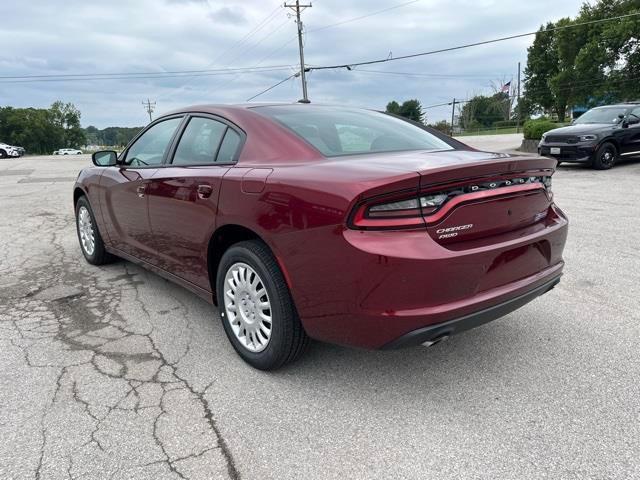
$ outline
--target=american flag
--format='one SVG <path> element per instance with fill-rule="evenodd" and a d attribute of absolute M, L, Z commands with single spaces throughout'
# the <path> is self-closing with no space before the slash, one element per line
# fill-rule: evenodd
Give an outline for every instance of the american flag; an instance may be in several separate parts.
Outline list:
<path fill-rule="evenodd" d="M 501 93 L 509 93 L 510 91 L 511 81 L 508 82 L 502 86 Z"/>

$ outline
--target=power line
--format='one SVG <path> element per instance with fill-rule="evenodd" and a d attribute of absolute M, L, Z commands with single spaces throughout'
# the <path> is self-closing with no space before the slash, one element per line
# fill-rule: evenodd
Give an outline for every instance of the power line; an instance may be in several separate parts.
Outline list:
<path fill-rule="evenodd" d="M 345 64 L 341 64 L 326 66 L 312 66 L 302 67 L 300 72 L 294 76 L 313 71 L 345 68 L 350 71 L 359 66 L 377 64 L 406 59 L 413 58 L 447 52 L 510 40 L 535 35 L 542 32 L 550 32 L 590 25 L 626 18 L 637 17 L 640 12 L 634 13 L 574 24 L 562 26 L 514 35 L 502 37 L 494 39 L 435 50 L 396 57 L 389 57 L 382 59 Z M 292 76 L 264 90 L 251 99 L 255 98 L 283 83 Z M 435 105 L 438 106 L 451 105 L 451 102 L 443 105 Z"/>
<path fill-rule="evenodd" d="M 285 20 L 284 22 L 279 25 L 272 31 L 255 44 L 254 47 L 261 43 L 273 34 L 282 28 L 289 20 Z M 221 89 L 225 87 L 229 84 L 233 82 L 237 79 L 239 75 L 236 75 L 235 77 L 222 84 L 214 84 L 215 88 Z M 273 51 L 260 59 L 256 65 L 259 67 L 265 60 L 276 53 L 278 51 Z M 290 70 L 295 67 L 290 66 L 285 70 Z M 282 45 L 278 50 L 281 50 L 286 45 Z M 247 52 L 249 50 L 246 50 L 241 53 Z M 291 40 L 286 43 L 288 44 Z M 209 88 L 207 92 L 211 89 Z"/>
<path fill-rule="evenodd" d="M 439 78 L 443 78 L 447 79 L 454 78 L 486 78 L 492 76 L 500 76 L 505 74 L 443 74 L 437 74 L 414 72 L 407 72 L 387 71 L 377 70 L 361 69 L 352 69 L 353 72 L 358 73 L 367 73 L 389 75 L 394 75 L 410 77 Z"/>
<path fill-rule="evenodd" d="M 312 70 L 320 70 L 346 68 L 350 70 L 354 67 L 365 65 L 377 64 L 406 59 L 413 58 L 458 50 L 510 40 L 535 35 L 539 33 L 544 33 L 590 25 L 616 20 L 639 16 L 640 12 L 634 13 L 574 24 L 556 27 L 548 29 L 502 37 L 494 39 L 472 43 L 430 51 L 394 57 L 360 62 L 314 67 L 308 67 Z"/>
<path fill-rule="evenodd" d="M 367 14 L 349 19 L 332 24 L 327 25 L 320 27 L 311 29 L 306 31 L 306 33 L 310 33 L 319 31 L 349 23 L 366 18 L 373 16 L 392 10 L 397 9 L 417 2 L 421 0 L 412 0 L 410 1 L 383 9 Z"/>
<path fill-rule="evenodd" d="M 238 47 L 249 38 L 254 35 L 275 19 L 275 17 L 281 6 L 277 5 L 264 19 L 242 38 L 221 54 L 216 57 L 208 66 L 209 67 L 214 65 L 226 55 Z M 161 97 L 168 98 L 177 93 L 182 92 L 185 88 L 195 77 L 191 77 L 174 91 L 166 94 Z M 238 55 L 228 64 L 231 65 L 240 55 Z M 272 33 L 272 32 L 266 36 L 268 37 Z M 276 30 L 280 28 L 279 25 Z"/>
<path fill-rule="evenodd" d="M 242 43 L 246 42 L 250 37 L 256 34 L 272 21 L 275 19 L 275 15 L 281 7 L 279 4 L 251 30 L 240 39 L 213 60 L 213 65 L 222 58 L 228 53 L 239 47 Z"/>
<path fill-rule="evenodd" d="M 9 76 L 0 76 L 0 80 L 11 79 L 23 79 L 70 78 L 97 77 L 122 76 L 148 76 L 174 74 L 188 74 L 222 72 L 232 72 L 236 70 L 256 69 L 261 68 L 267 69 L 280 68 L 288 68 L 290 65 L 274 65 L 272 66 L 263 66 L 265 67 L 256 66 L 232 68 L 221 68 L 213 69 L 191 70 L 162 71 L 156 72 L 131 72 L 109 73 L 74 74 L 57 74 L 35 75 Z"/>
<path fill-rule="evenodd" d="M 160 73 L 153 75 L 144 75 L 140 74 L 127 76 L 93 76 L 49 78 L 27 78 L 22 80 L 0 79 L 0 84 L 5 83 L 25 83 L 48 82 L 63 82 L 86 81 L 115 80 L 130 80 L 153 79 L 180 78 L 190 78 L 225 75 L 236 75 L 250 73 L 264 73 L 291 70 L 291 65 L 284 65 L 272 67 L 251 67 L 223 70 L 213 70 L 208 73 L 192 73 L 178 72 L 171 74 L 164 74 Z"/>
<path fill-rule="evenodd" d="M 298 72 L 294 74 L 293 74 L 286 78 L 271 86 L 246 100 L 248 102 L 275 88 L 280 85 L 291 79 L 301 74 Z"/>

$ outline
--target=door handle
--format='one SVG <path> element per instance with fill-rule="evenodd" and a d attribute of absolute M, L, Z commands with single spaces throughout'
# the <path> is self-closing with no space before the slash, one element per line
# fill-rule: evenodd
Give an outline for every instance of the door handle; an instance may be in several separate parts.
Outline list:
<path fill-rule="evenodd" d="M 204 184 L 206 185 L 198 185 L 197 189 L 198 197 L 202 199 L 205 199 L 210 197 L 213 191 L 213 188 L 209 185 Z"/>
<path fill-rule="evenodd" d="M 141 185 L 137 187 L 136 190 L 138 197 L 143 198 L 145 195 L 146 187 L 145 185 Z"/>

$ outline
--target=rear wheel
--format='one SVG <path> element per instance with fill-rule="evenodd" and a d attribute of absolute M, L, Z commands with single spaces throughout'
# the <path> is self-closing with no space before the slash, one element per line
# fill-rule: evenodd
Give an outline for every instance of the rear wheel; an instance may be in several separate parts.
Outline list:
<path fill-rule="evenodd" d="M 76 203 L 76 224 L 78 237 L 83 255 L 90 264 L 97 265 L 105 264 L 114 261 L 115 257 L 107 252 L 96 223 L 90 204 L 85 196 L 81 196 Z"/>
<path fill-rule="evenodd" d="M 615 164 L 617 159 L 618 153 L 616 148 L 614 144 L 608 143 L 604 143 L 598 150 L 595 155 L 592 164 L 593 168 L 600 170 L 611 169 Z"/>
<path fill-rule="evenodd" d="M 0 149 L 0 159 L 2 158 L 6 158 L 8 156 L 6 152 L 5 151 Z"/>
<path fill-rule="evenodd" d="M 239 242 L 232 246 L 224 253 L 218 268 L 216 286 L 218 305 L 225 331 L 236 352 L 248 363 L 254 367 L 263 370 L 274 370 L 298 358 L 303 352 L 309 341 L 298 316 L 288 288 L 278 264 L 268 248 L 263 242 L 256 240 Z"/>

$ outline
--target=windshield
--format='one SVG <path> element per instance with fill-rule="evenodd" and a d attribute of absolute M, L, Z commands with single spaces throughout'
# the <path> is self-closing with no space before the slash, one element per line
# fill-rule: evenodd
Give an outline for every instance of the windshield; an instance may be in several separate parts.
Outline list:
<path fill-rule="evenodd" d="M 618 124 L 621 120 L 620 115 L 625 115 L 627 109 L 623 107 L 609 107 L 607 108 L 597 108 L 590 110 L 575 120 L 575 124 Z"/>
<path fill-rule="evenodd" d="M 406 121 L 378 112 L 354 108 L 301 105 L 291 105 L 289 106 L 275 106 L 255 107 L 257 111 L 280 122 L 316 148 L 325 156 L 336 156 L 354 154 L 412 150 L 451 150 L 452 146 L 425 130 Z"/>

